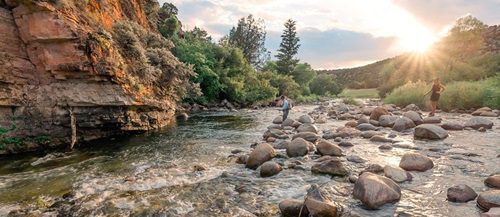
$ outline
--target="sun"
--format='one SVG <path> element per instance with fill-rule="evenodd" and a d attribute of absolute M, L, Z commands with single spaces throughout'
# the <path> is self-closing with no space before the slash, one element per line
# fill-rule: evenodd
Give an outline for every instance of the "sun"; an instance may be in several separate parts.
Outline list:
<path fill-rule="evenodd" d="M 424 53 L 428 51 L 432 46 L 436 40 L 430 32 L 425 29 L 421 29 L 417 30 L 413 30 L 404 35 L 400 36 L 400 46 L 403 50 L 408 51 L 420 53 Z"/>

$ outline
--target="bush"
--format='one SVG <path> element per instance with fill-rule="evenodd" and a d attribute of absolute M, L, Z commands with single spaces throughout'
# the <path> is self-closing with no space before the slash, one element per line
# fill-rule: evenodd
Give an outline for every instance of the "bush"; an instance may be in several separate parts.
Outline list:
<path fill-rule="evenodd" d="M 295 82 L 291 76 L 284 75 L 280 74 L 275 71 L 266 71 L 264 72 L 258 73 L 258 78 L 264 80 L 269 80 L 270 85 L 278 89 L 278 95 L 285 95 L 291 98 L 295 98 L 299 96 L 300 94 L 300 86 Z"/>
<path fill-rule="evenodd" d="M 354 98 L 350 97 L 346 97 L 348 98 L 344 98 L 343 101 L 342 99 L 343 103 L 351 105 L 359 105 L 358 100 L 357 102 Z"/>
<path fill-rule="evenodd" d="M 320 100 L 321 99 L 320 96 L 312 94 L 310 95 L 305 95 L 307 96 L 302 95 L 298 96 L 296 101 L 298 102 L 296 103 L 307 103 L 316 102 Z"/>
<path fill-rule="evenodd" d="M 326 95 L 331 94 L 336 96 L 341 93 L 343 89 L 341 85 L 335 82 L 334 78 L 330 75 L 326 74 L 320 74 L 313 79 L 309 85 L 309 87 L 312 93 L 318 95 Z"/>
<path fill-rule="evenodd" d="M 469 109 L 487 106 L 496 109 L 500 109 L 500 79 L 498 76 L 487 80 L 477 81 L 467 81 L 453 82 L 449 84 L 445 84 L 446 88 L 442 93 L 438 103 L 438 107 L 446 111 L 454 109 Z M 395 104 L 402 107 L 413 103 L 417 105 L 421 108 L 427 108 L 428 104 L 429 96 L 422 98 L 423 94 L 430 90 L 431 86 L 432 85 L 421 82 L 411 83 L 411 82 L 397 88 L 386 97 L 384 101 L 387 103 Z"/>

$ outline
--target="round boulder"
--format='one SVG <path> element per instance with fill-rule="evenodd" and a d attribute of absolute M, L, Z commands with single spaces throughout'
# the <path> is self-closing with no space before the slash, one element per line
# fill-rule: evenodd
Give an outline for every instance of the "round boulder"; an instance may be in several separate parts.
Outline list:
<path fill-rule="evenodd" d="M 272 146 L 266 143 L 264 143 L 256 146 L 256 147 L 250 154 L 247 161 L 246 166 L 248 168 L 252 169 L 256 169 L 265 162 L 271 160 L 275 155 L 276 157 L 276 152 Z"/>
<path fill-rule="evenodd" d="M 305 207 L 303 209 L 303 202 L 299 200 L 293 199 L 287 199 L 279 203 L 279 207 L 281 214 L 282 217 L 305 217 L 309 216 L 309 212 L 308 211 Z M 302 213 L 300 213 L 301 211 L 302 209 Z"/>
<path fill-rule="evenodd" d="M 398 118 L 397 116 L 385 115 L 381 115 L 379 119 L 379 125 L 383 127 L 393 127 L 393 126 L 395 122 Z"/>
<path fill-rule="evenodd" d="M 327 174 L 334 176 L 344 176 L 348 175 L 348 172 L 344 167 L 341 161 L 337 159 L 330 159 L 318 163 L 314 165 L 311 168 L 312 173 Z"/>
<path fill-rule="evenodd" d="M 357 121 L 351 120 L 352 121 L 348 121 L 345 125 L 347 127 L 355 127 L 359 124 L 358 123 Z"/>
<path fill-rule="evenodd" d="M 442 120 L 440 117 L 434 116 L 432 117 L 427 117 L 423 119 L 423 122 L 426 124 L 437 124 L 441 123 L 441 119 Z"/>
<path fill-rule="evenodd" d="M 393 141 L 394 140 L 384 137 L 386 136 L 379 135 L 375 135 L 371 137 L 370 140 L 370 141 L 375 142 L 385 142 L 383 143 L 387 142 L 392 143 Z"/>
<path fill-rule="evenodd" d="M 486 186 L 487 184 L 487 186 L 492 188 L 496 188 L 500 189 L 500 174 L 490 175 L 484 182 Z"/>
<path fill-rule="evenodd" d="M 298 133 L 294 135 L 293 134 L 292 140 L 296 139 L 297 138 L 301 138 L 307 141 L 315 143 L 320 137 L 316 134 L 311 132 L 300 132 L 302 133 Z"/>
<path fill-rule="evenodd" d="M 500 207 L 500 190 L 491 190 L 484 192 L 480 193 L 477 199 L 477 203 L 479 207 L 487 211 L 492 208 L 495 207 Z"/>
<path fill-rule="evenodd" d="M 317 150 L 317 152 L 321 155 L 338 156 L 342 156 L 342 149 L 338 146 L 326 140 L 322 139 L 321 138 L 316 146 Z"/>
<path fill-rule="evenodd" d="M 268 161 L 261 165 L 260 170 L 260 176 L 263 177 L 268 177 L 273 176 L 277 174 L 282 171 L 282 167 L 277 163 L 272 161 Z"/>
<path fill-rule="evenodd" d="M 400 162 L 399 167 L 400 167 L 405 170 L 410 171 L 418 171 L 423 172 L 428 170 L 434 167 L 433 161 L 428 157 L 417 153 L 408 153 L 404 154 Z"/>
<path fill-rule="evenodd" d="M 362 123 L 364 124 L 357 125 L 357 127 L 356 128 L 361 131 L 377 130 L 377 127 L 374 126 L 368 123 Z"/>
<path fill-rule="evenodd" d="M 275 124 L 282 124 L 283 121 L 281 116 L 279 116 L 275 118 L 272 123 Z"/>
<path fill-rule="evenodd" d="M 423 124 L 423 120 L 419 113 L 418 113 L 414 111 L 409 111 L 404 113 L 403 112 L 403 116 L 408 118 L 412 120 L 416 126 L 417 125 Z"/>
<path fill-rule="evenodd" d="M 401 117 L 403 118 L 398 118 L 394 123 L 393 127 L 391 128 L 395 131 L 396 131 L 400 132 L 405 130 L 410 129 L 416 126 L 414 122 L 410 119 L 406 117 Z"/>
<path fill-rule="evenodd" d="M 394 181 L 399 183 L 407 181 L 409 181 L 412 179 L 412 175 L 408 172 L 400 168 L 387 165 L 387 166 L 384 167 L 384 175 L 388 178 L 392 179 Z"/>
<path fill-rule="evenodd" d="M 462 184 L 458 185 L 456 185 L 449 188 L 448 187 L 447 194 L 447 200 L 453 202 L 457 202 L 464 203 L 473 200 L 477 197 L 477 194 L 473 189 L 466 185 Z"/>
<path fill-rule="evenodd" d="M 302 138 L 295 138 L 295 139 L 291 141 L 286 149 L 287 155 L 290 157 L 294 157 L 305 156 L 309 151 L 309 142 Z"/>
<path fill-rule="evenodd" d="M 302 132 L 311 132 L 317 134 L 318 132 L 318 130 L 316 126 L 312 124 L 304 124 L 300 125 L 297 129 L 297 130 L 299 133 Z"/>
<path fill-rule="evenodd" d="M 395 182 L 390 179 L 369 172 L 365 172 L 359 177 L 354 186 L 353 195 L 355 199 L 359 199 L 367 208 L 372 209 L 376 209 L 384 205 L 384 204 L 399 201 L 401 197 L 401 189 Z"/>
<path fill-rule="evenodd" d="M 379 121 L 379 117 L 383 115 L 387 115 L 390 113 L 383 107 L 378 107 L 374 108 L 370 115 L 370 119 L 372 120 L 376 120 Z"/>
<path fill-rule="evenodd" d="M 494 125 L 493 122 L 485 118 L 479 117 L 473 117 L 467 121 L 464 126 L 467 127 L 469 127 L 477 130 L 478 129 L 482 127 L 486 129 L 492 129 L 493 125 Z"/>
<path fill-rule="evenodd" d="M 444 139 L 448 137 L 448 132 L 442 128 L 436 125 L 428 124 L 423 124 L 416 127 L 414 133 L 414 137 L 417 139 L 422 139 L 437 140 Z"/>
<path fill-rule="evenodd" d="M 300 123 L 307 124 L 312 124 L 314 120 L 312 120 L 314 119 L 310 117 L 312 116 L 307 115 L 304 115 L 300 116 L 298 120 Z"/>
<path fill-rule="evenodd" d="M 457 131 L 463 130 L 464 128 L 464 126 L 458 123 L 454 123 L 448 122 L 449 123 L 445 123 L 441 125 L 442 128 L 446 130 Z"/>
<path fill-rule="evenodd" d="M 292 127 L 296 128 L 300 126 L 301 124 L 301 123 L 295 120 L 288 118 L 286 120 L 282 122 L 282 126 L 285 127 Z"/>

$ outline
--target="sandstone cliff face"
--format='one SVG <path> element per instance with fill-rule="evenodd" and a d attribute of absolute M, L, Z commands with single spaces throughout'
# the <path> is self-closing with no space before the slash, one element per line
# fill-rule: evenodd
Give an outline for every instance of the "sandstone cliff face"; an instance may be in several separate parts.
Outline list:
<path fill-rule="evenodd" d="M 174 114 L 176 105 L 173 90 L 154 83 L 145 84 L 137 87 L 138 78 L 131 75 L 135 70 L 136 60 L 121 53 L 111 33 L 115 23 L 125 20 L 136 23 L 147 32 L 156 32 L 155 25 L 148 18 L 155 3 L 151 0 L 88 0 L 84 1 L 62 0 L 0 0 L 0 154 L 40 149 L 49 146 L 61 146 L 70 144 L 72 135 L 71 116 L 75 119 L 77 141 L 81 142 L 118 134 L 128 131 L 143 131 L 158 128 L 169 124 Z M 186 68 L 171 55 L 169 63 L 172 70 Z"/>

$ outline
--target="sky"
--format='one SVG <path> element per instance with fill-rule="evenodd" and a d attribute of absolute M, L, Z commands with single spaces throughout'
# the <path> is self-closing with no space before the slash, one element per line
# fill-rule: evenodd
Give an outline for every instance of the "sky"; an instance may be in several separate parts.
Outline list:
<path fill-rule="evenodd" d="M 500 0 L 323 0 L 160 0 L 160 4 L 167 1 L 176 5 L 179 10 L 179 18 L 183 24 L 184 29 L 191 29 L 196 26 L 203 28 L 216 40 L 227 34 L 232 26 L 236 25 L 238 19 L 251 14 L 264 20 L 267 32 L 266 46 L 274 56 L 281 40 L 280 36 L 285 22 L 289 18 L 297 21 L 298 33 L 301 45 L 298 56 L 303 62 L 308 62 L 316 69 L 330 69 L 351 67 L 363 65 L 376 61 L 395 56 L 408 51 L 423 51 L 434 42 L 444 35 L 457 18 L 470 14 L 478 18 L 488 25 L 500 25 Z"/>

